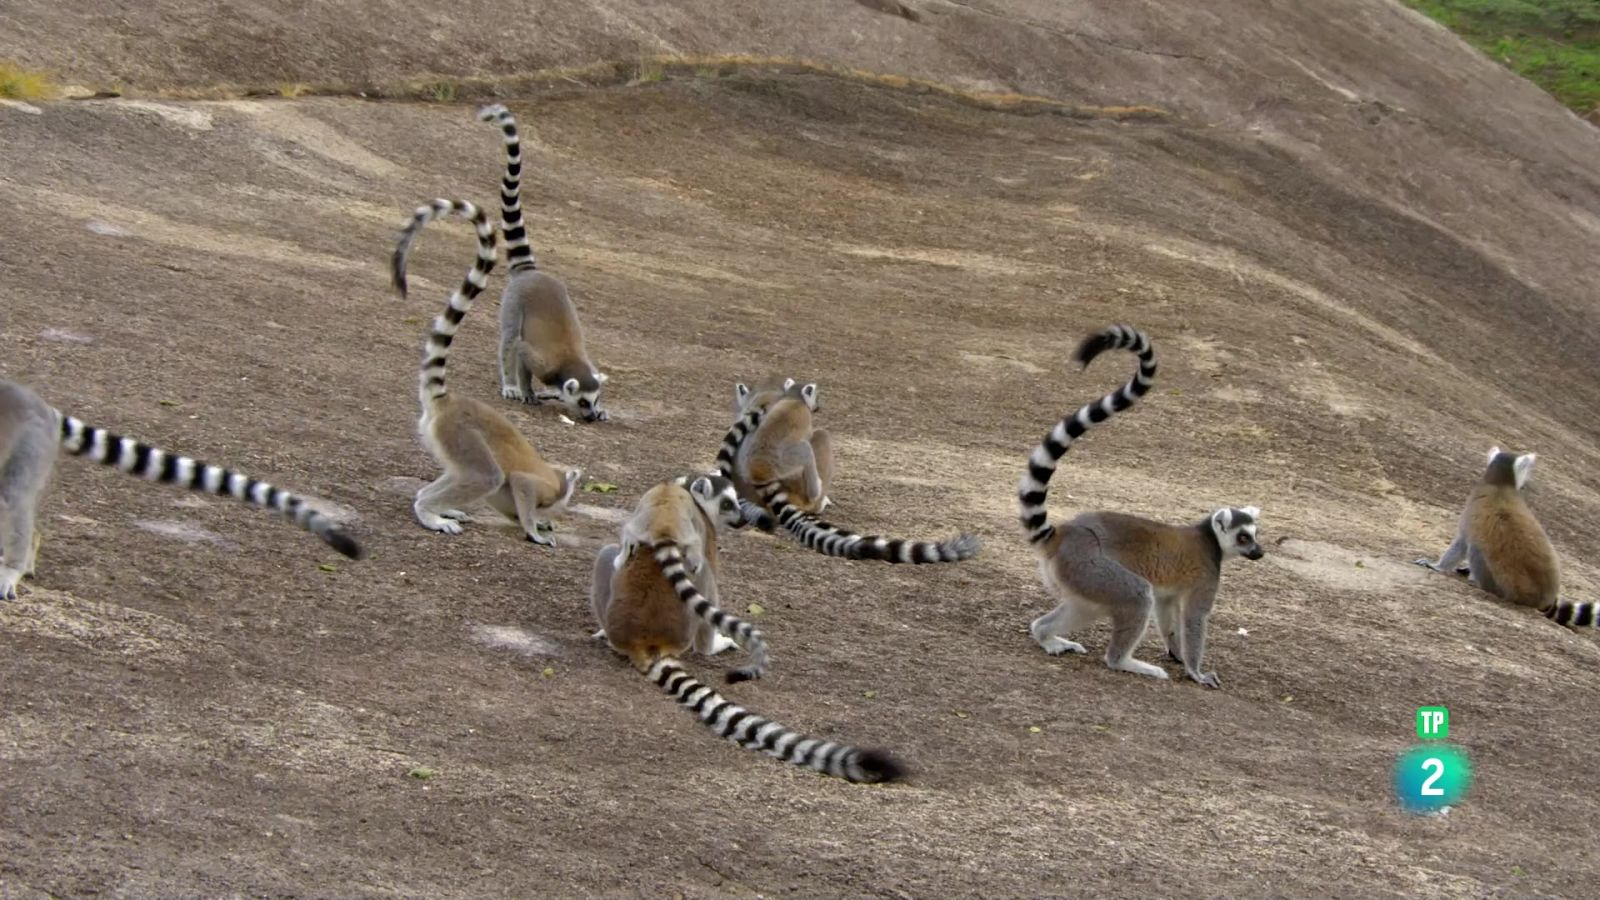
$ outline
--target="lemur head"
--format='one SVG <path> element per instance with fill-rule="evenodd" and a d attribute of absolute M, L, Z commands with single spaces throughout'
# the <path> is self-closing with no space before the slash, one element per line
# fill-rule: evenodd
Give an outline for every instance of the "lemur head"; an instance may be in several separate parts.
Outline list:
<path fill-rule="evenodd" d="M 570 410 L 574 412 L 586 422 L 609 420 L 609 413 L 600 407 L 599 402 L 600 387 L 609 379 L 605 373 L 596 372 L 588 378 L 568 377 L 560 386 L 559 400 Z"/>
<path fill-rule="evenodd" d="M 756 404 L 767 406 L 786 396 L 800 399 L 812 412 L 818 409 L 817 387 L 815 383 L 798 384 L 793 377 L 782 378 L 772 377 L 758 382 L 754 389 L 742 382 L 735 384 L 735 415 L 742 415 Z"/>
<path fill-rule="evenodd" d="M 715 523 L 733 529 L 743 528 L 748 524 L 740 507 L 736 489 L 732 481 L 716 472 L 707 474 L 681 476 L 676 480 L 679 485 L 686 487 L 698 506 Z"/>
<path fill-rule="evenodd" d="M 1210 525 L 1221 551 L 1224 560 L 1232 556 L 1240 556 L 1250 560 L 1260 560 L 1265 553 L 1257 541 L 1257 528 L 1260 511 L 1257 507 L 1248 506 L 1237 508 L 1228 507 L 1217 510 L 1210 517 Z"/>
<path fill-rule="evenodd" d="M 1486 484 L 1511 486 L 1520 491 L 1526 486 L 1536 459 L 1536 453 L 1518 454 L 1502 450 L 1496 445 L 1488 451 L 1488 460 L 1484 478 Z"/>

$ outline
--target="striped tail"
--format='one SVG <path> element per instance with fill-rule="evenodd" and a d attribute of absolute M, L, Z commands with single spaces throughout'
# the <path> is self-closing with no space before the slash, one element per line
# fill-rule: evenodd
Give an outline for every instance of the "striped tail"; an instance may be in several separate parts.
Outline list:
<path fill-rule="evenodd" d="M 1600 610 L 1595 602 L 1577 602 L 1561 600 L 1541 612 L 1560 625 L 1576 628 L 1596 626 Z"/>
<path fill-rule="evenodd" d="M 419 394 L 424 407 L 447 394 L 445 376 L 449 349 L 462 320 L 474 300 L 483 289 L 496 262 L 494 227 L 480 209 L 470 202 L 438 199 L 416 209 L 410 223 L 403 230 L 392 258 L 392 278 L 394 286 L 402 297 L 406 296 L 406 261 L 410 246 L 425 225 L 438 218 L 452 215 L 473 222 L 478 240 L 477 257 L 458 288 L 453 292 L 442 315 L 435 318 L 425 346 L 425 355 L 419 378 Z"/>
<path fill-rule="evenodd" d="M 748 436 L 756 430 L 766 413 L 763 409 L 756 408 L 748 411 L 739 419 L 724 437 L 716 459 L 718 471 L 725 477 L 735 481 L 735 461 L 738 450 Z M 762 507 L 742 497 L 738 501 L 745 521 L 767 533 L 775 533 L 777 526 L 776 520 Z"/>
<path fill-rule="evenodd" d="M 885 751 L 859 749 L 845 744 L 808 737 L 733 704 L 688 674 L 677 659 L 663 658 L 651 664 L 645 675 L 696 716 L 715 733 L 748 749 L 760 751 L 784 761 L 858 783 L 894 782 L 908 774 L 903 765 Z"/>
<path fill-rule="evenodd" d="M 350 559 L 363 559 L 366 554 L 363 548 L 333 520 L 311 508 L 304 497 L 235 471 L 158 449 L 134 439 L 124 437 L 90 425 L 74 417 L 58 413 L 61 421 L 59 438 L 62 448 L 72 455 L 85 456 L 97 462 L 150 481 L 179 485 L 193 490 L 219 495 L 228 495 L 252 505 L 278 511 Z"/>
<path fill-rule="evenodd" d="M 524 268 L 535 269 L 537 264 L 528 239 L 520 205 L 520 179 L 522 163 L 519 138 L 516 121 L 507 108 L 499 103 L 482 107 L 477 114 L 480 121 L 491 122 L 501 128 L 507 156 L 506 170 L 502 180 L 501 194 L 502 212 L 501 229 L 506 248 L 509 272 L 516 272 Z"/>
<path fill-rule="evenodd" d="M 1081 437 L 1088 428 L 1132 407 L 1136 401 L 1151 389 L 1157 369 L 1153 348 L 1145 335 L 1130 326 L 1116 325 L 1084 339 L 1074 351 L 1072 359 L 1085 369 L 1102 351 L 1126 349 L 1138 356 L 1139 370 L 1126 384 L 1060 420 L 1032 452 L 1018 489 L 1021 523 L 1028 529 L 1030 544 L 1038 545 L 1050 539 L 1056 530 L 1049 523 L 1045 506 L 1049 482 L 1059 462 L 1074 441 Z"/>
<path fill-rule="evenodd" d="M 661 542 L 652 546 L 653 557 L 679 598 L 697 616 L 713 626 L 723 635 L 733 640 L 751 655 L 750 665 L 729 671 L 726 677 L 729 684 L 758 679 L 766 672 L 768 664 L 766 643 L 761 632 L 749 623 L 722 610 L 699 592 L 685 568 L 681 548 L 674 542 Z"/>
<path fill-rule="evenodd" d="M 849 559 L 918 564 L 962 561 L 974 557 L 981 547 L 981 541 L 974 535 L 964 534 L 939 542 L 921 541 L 857 534 L 827 522 L 792 505 L 780 482 L 751 485 L 761 498 L 761 506 L 741 499 L 741 508 L 748 522 L 770 532 L 781 526 L 798 542 L 824 555 Z M 736 422 L 723 440 L 717 459 L 718 468 L 726 477 L 734 478 L 736 454 L 746 438 L 758 428 L 765 415 L 765 409 L 751 408 Z"/>

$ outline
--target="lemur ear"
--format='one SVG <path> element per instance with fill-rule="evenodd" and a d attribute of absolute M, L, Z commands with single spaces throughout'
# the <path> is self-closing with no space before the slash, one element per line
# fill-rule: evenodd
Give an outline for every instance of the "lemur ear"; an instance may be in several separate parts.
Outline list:
<path fill-rule="evenodd" d="M 1490 447 L 1487 456 L 1487 463 L 1492 463 L 1501 451 L 1498 445 Z"/>
<path fill-rule="evenodd" d="M 782 389 L 786 391 L 793 387 L 796 382 L 794 378 L 790 377 L 784 380 Z"/>
<path fill-rule="evenodd" d="M 801 397 L 808 407 L 815 409 L 818 401 L 817 396 L 818 389 L 816 383 L 808 383 L 801 388 Z"/>
<path fill-rule="evenodd" d="M 740 382 L 735 384 L 735 391 L 736 401 L 742 404 L 745 399 L 749 396 L 750 390 L 746 384 Z"/>
<path fill-rule="evenodd" d="M 690 488 L 691 492 L 696 496 L 704 500 L 709 500 L 714 497 L 716 492 L 713 484 L 710 478 L 702 476 L 695 479 Z"/>
<path fill-rule="evenodd" d="M 603 385 L 609 380 L 609 376 L 605 373 L 596 371 L 595 376 L 597 383 Z"/>
<path fill-rule="evenodd" d="M 1259 520 L 1260 516 L 1260 512 L 1259 507 L 1251 506 L 1240 507 L 1240 511 L 1251 517 L 1253 519 Z"/>
<path fill-rule="evenodd" d="M 579 392 L 580 384 L 576 378 L 568 378 L 562 385 L 561 391 L 568 396 L 574 396 Z"/>
<path fill-rule="evenodd" d="M 1233 517 L 1233 511 L 1229 508 L 1225 508 L 1215 511 L 1212 515 L 1211 520 L 1213 527 L 1219 531 L 1226 531 L 1230 527 Z"/>
<path fill-rule="evenodd" d="M 1527 482 L 1536 461 L 1536 453 L 1528 453 L 1516 458 L 1513 467 L 1515 486 L 1519 489 L 1523 488 Z"/>

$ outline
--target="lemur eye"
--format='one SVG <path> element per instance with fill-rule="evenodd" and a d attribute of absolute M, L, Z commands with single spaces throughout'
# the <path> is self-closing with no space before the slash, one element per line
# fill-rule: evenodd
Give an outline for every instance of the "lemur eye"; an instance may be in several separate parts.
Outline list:
<path fill-rule="evenodd" d="M 1237 542 L 1241 544 L 1246 544 L 1250 542 L 1251 538 L 1247 533 L 1240 532 L 1237 537 Z"/>

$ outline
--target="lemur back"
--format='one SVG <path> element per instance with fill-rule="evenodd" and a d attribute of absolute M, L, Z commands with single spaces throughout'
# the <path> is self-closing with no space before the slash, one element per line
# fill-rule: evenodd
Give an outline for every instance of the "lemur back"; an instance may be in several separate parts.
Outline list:
<path fill-rule="evenodd" d="M 1468 504 L 1470 542 L 1479 557 L 1480 582 L 1486 582 L 1497 595 L 1511 602 L 1541 610 L 1550 608 L 1559 602 L 1560 583 L 1558 558 L 1546 533 L 1514 484 L 1486 481 L 1475 487 Z"/>
<path fill-rule="evenodd" d="M 585 421 L 605 421 L 610 415 L 600 407 L 599 394 L 608 377 L 591 363 L 575 307 L 562 280 L 539 269 L 529 242 L 520 202 L 521 152 L 516 121 L 504 105 L 494 104 L 479 109 L 478 118 L 500 127 L 508 159 L 501 186 L 501 228 L 506 241 L 509 278 L 502 295 L 500 318 L 500 356 L 502 397 L 528 403 L 557 399 Z"/>
<path fill-rule="evenodd" d="M 347 557 L 361 560 L 366 554 L 357 541 L 328 516 L 316 510 L 309 499 L 236 471 L 163 450 L 85 423 L 54 408 L 21 383 L 0 380 L 0 561 L 0 599 L 15 599 L 21 578 L 34 572 L 39 540 L 36 524 L 38 504 L 51 476 L 60 449 L 143 479 L 176 485 L 204 493 L 230 496 L 247 504 L 279 512 Z"/>
<path fill-rule="evenodd" d="M 753 484 L 777 481 L 788 496 L 790 504 L 805 513 L 814 514 L 824 511 L 831 503 L 828 493 L 835 467 L 830 433 L 814 426 L 813 415 L 818 409 L 816 384 L 797 384 L 795 379 L 770 376 L 749 389 L 743 383 L 736 385 L 734 418 L 757 408 L 766 410 L 763 422 L 744 442 L 734 460 L 735 484 L 744 500 L 759 503 L 762 497 Z"/>

